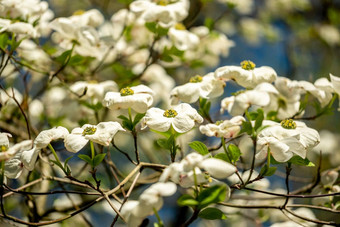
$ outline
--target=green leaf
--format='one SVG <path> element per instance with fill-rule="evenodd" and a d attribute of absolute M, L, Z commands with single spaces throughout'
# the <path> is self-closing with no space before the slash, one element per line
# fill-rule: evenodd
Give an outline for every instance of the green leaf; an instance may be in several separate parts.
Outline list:
<path fill-rule="evenodd" d="M 106 155 L 106 153 L 101 153 L 103 154 L 98 154 L 94 157 L 93 162 L 93 167 L 97 166 L 102 162 Z"/>
<path fill-rule="evenodd" d="M 71 158 L 73 158 L 73 156 L 71 156 L 67 158 L 64 162 L 64 168 L 66 168 L 68 163 Z"/>
<path fill-rule="evenodd" d="M 213 30 L 214 26 L 214 22 L 215 23 L 213 19 L 209 17 L 205 19 L 204 24 L 210 31 Z"/>
<path fill-rule="evenodd" d="M 261 169 L 260 173 L 258 174 L 261 176 L 272 176 L 275 172 L 277 169 L 277 167 L 269 167 L 269 169 L 267 165 L 264 165 Z"/>
<path fill-rule="evenodd" d="M 90 156 L 83 154 L 79 154 L 78 157 L 86 162 L 92 166 L 93 166 L 92 163 L 93 165 L 92 160 L 90 157 Z"/>
<path fill-rule="evenodd" d="M 6 33 L 2 33 L 0 36 L 0 45 L 1 49 L 6 49 L 8 41 L 8 34 Z"/>
<path fill-rule="evenodd" d="M 168 28 L 164 28 L 156 23 L 157 22 L 149 22 L 145 23 L 146 28 L 153 33 L 159 36 L 163 36 L 167 35 L 169 29 Z"/>
<path fill-rule="evenodd" d="M 136 115 L 133 122 L 133 126 L 135 127 L 145 115 L 145 113 L 140 113 L 136 114 Z"/>
<path fill-rule="evenodd" d="M 228 147 L 228 149 L 231 155 L 232 160 L 230 161 L 235 162 L 237 162 L 239 159 L 241 155 L 241 151 L 240 150 L 236 145 L 232 144 L 231 143 Z"/>
<path fill-rule="evenodd" d="M 61 163 L 55 160 L 49 160 L 52 162 L 62 169 L 63 169 L 63 167 Z"/>
<path fill-rule="evenodd" d="M 202 209 L 198 216 L 201 218 L 211 220 L 222 219 L 226 219 L 226 217 L 224 213 L 220 210 L 216 208 L 209 208 L 211 207 L 207 208 L 203 210 Z"/>
<path fill-rule="evenodd" d="M 159 139 L 156 141 L 159 146 L 165 149 L 169 150 L 170 148 L 168 145 L 168 139 Z"/>
<path fill-rule="evenodd" d="M 257 117 L 255 119 L 255 124 L 254 129 L 257 130 L 260 126 L 261 128 L 262 123 L 264 119 L 264 114 L 262 109 L 260 107 L 258 110 L 257 108 L 257 113 L 258 113 Z"/>
<path fill-rule="evenodd" d="M 70 55 L 71 53 L 72 55 L 72 50 L 67 50 L 65 51 L 59 56 L 55 59 L 56 61 L 57 62 L 61 64 L 63 64 L 67 61 L 66 60 Z"/>
<path fill-rule="evenodd" d="M 68 64 L 68 65 L 72 66 L 79 65 L 85 62 L 86 58 L 80 55 L 76 54 L 77 55 L 72 56 L 69 61 Z"/>
<path fill-rule="evenodd" d="M 313 167 L 315 166 L 315 164 L 307 159 L 307 158 L 304 159 L 299 156 L 293 156 L 288 162 L 292 163 L 293 164 L 304 166 Z"/>
<path fill-rule="evenodd" d="M 195 206 L 199 204 L 200 203 L 191 196 L 192 195 L 185 194 L 183 195 L 177 200 L 177 204 L 180 206 Z"/>
<path fill-rule="evenodd" d="M 214 158 L 220 159 L 224 161 L 229 163 L 230 161 L 227 155 L 228 154 L 223 153 L 219 153 L 215 155 Z"/>
<path fill-rule="evenodd" d="M 205 144 L 199 141 L 194 141 L 190 143 L 189 144 L 189 145 L 192 149 L 196 151 L 202 155 L 210 154 L 209 153 L 208 149 Z"/>
<path fill-rule="evenodd" d="M 277 111 L 271 111 L 267 113 L 266 119 L 274 121 L 278 120 L 277 119 Z"/>
<path fill-rule="evenodd" d="M 128 118 L 123 115 L 119 115 L 118 118 L 124 120 L 122 121 L 126 120 L 124 121 L 129 121 L 129 118 Z"/>
<path fill-rule="evenodd" d="M 246 121 L 242 122 L 242 128 L 240 132 L 239 133 L 239 134 L 244 133 L 248 133 L 246 134 L 251 135 L 252 133 L 252 126 L 250 122 L 249 121 Z"/>
<path fill-rule="evenodd" d="M 211 204 L 220 202 L 224 200 L 226 196 L 226 186 L 224 185 L 214 185 L 214 186 L 207 188 L 201 191 L 198 196 L 199 205 L 199 209 L 201 209 Z"/>

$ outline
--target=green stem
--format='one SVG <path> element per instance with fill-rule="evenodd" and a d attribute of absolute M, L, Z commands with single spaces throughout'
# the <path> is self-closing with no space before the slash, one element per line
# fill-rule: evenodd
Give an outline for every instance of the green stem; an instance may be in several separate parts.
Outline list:
<path fill-rule="evenodd" d="M 48 144 L 48 146 L 54 156 L 56 161 L 61 164 L 61 163 L 57 155 L 55 150 L 54 149 L 51 144 Z"/>
<path fill-rule="evenodd" d="M 267 164 L 269 170 L 270 164 L 270 148 L 268 145 L 267 156 Z"/>
<path fill-rule="evenodd" d="M 90 140 L 91 153 L 92 161 L 94 159 L 95 155 L 95 151 L 93 142 Z"/>
<path fill-rule="evenodd" d="M 130 120 L 132 123 L 132 117 L 131 108 L 128 108 L 129 121 Z"/>
<path fill-rule="evenodd" d="M 197 198 L 199 193 L 198 186 L 197 177 L 195 169 L 195 166 L 193 169 L 194 180 L 195 188 L 196 196 Z"/>
<path fill-rule="evenodd" d="M 230 155 L 226 147 L 225 142 L 225 138 L 223 137 L 221 137 L 221 142 L 224 150 L 228 158 L 228 160 L 231 164 L 231 161 L 232 163 Z"/>
<path fill-rule="evenodd" d="M 157 210 L 156 211 L 155 207 L 153 207 L 153 210 L 158 221 L 159 227 L 163 227 L 164 226 L 163 222 L 160 217 Z"/>

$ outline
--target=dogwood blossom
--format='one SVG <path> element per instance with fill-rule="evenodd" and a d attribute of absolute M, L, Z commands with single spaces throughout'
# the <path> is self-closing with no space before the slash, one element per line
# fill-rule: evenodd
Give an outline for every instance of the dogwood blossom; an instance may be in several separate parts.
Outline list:
<path fill-rule="evenodd" d="M 9 159 L 5 162 L 5 176 L 9 178 L 18 178 L 21 174 L 24 167 L 27 167 L 24 165 L 25 159 L 26 158 L 22 156 L 23 153 L 32 148 L 32 141 L 30 140 L 25 140 L 21 142 L 20 142 L 9 148 L 9 152 L 10 152 L 15 155 Z"/>
<path fill-rule="evenodd" d="M 226 66 L 218 68 L 215 72 L 215 76 L 222 79 L 227 80 L 234 80 L 238 84 L 246 88 L 253 88 L 257 85 L 263 82 L 267 82 L 269 83 L 274 82 L 277 76 L 276 71 L 272 68 L 267 66 L 263 66 L 258 68 L 254 67 L 256 66 L 252 61 L 246 60 L 241 62 L 241 66 Z"/>
<path fill-rule="evenodd" d="M 151 108 L 147 111 L 145 116 L 142 120 L 142 129 L 148 127 L 151 129 L 162 132 L 168 131 L 172 127 L 176 132 L 183 133 L 187 132 L 192 129 L 195 125 L 195 123 L 203 123 L 203 118 L 198 114 L 196 110 L 186 103 L 182 103 L 171 109 L 163 110 L 155 107 Z"/>
<path fill-rule="evenodd" d="M 131 3 L 129 7 L 131 11 L 141 18 L 146 22 L 156 22 L 163 27 L 168 27 L 182 21 L 187 17 L 189 8 L 189 0 L 159 0 L 155 1 L 149 0 L 138 0 Z"/>
<path fill-rule="evenodd" d="M 267 157 L 267 152 L 270 152 L 276 161 L 285 162 L 289 160 L 293 155 L 297 155 L 304 159 L 306 159 L 307 151 L 315 146 L 320 142 L 320 138 L 319 133 L 315 130 L 306 126 L 304 122 L 290 120 L 283 120 L 280 124 L 272 121 L 264 121 L 262 125 L 266 125 L 270 126 L 262 130 L 258 136 L 257 147 L 258 153 L 256 154 L 256 158 L 263 159 Z"/>
<path fill-rule="evenodd" d="M 330 75 L 331 83 L 334 89 L 334 92 L 340 96 L 340 77 L 335 76 L 331 74 Z M 339 102 L 338 111 L 340 111 L 340 98 L 338 98 Z"/>
<path fill-rule="evenodd" d="M 214 124 L 200 125 L 199 129 L 202 133 L 208 136 L 222 137 L 227 138 L 233 138 L 238 135 L 241 129 L 241 125 L 244 120 L 245 122 L 245 119 L 241 116 L 235 116 L 229 120 L 219 121 Z"/>
<path fill-rule="evenodd" d="M 121 89 L 120 92 L 107 92 L 103 101 L 104 106 L 108 107 L 108 108 L 113 110 L 122 109 L 126 109 L 130 108 L 137 112 L 141 113 L 145 113 L 150 106 L 152 105 L 154 92 L 148 87 L 144 85 L 137 85 L 139 86 L 130 87 L 126 87 Z"/>
<path fill-rule="evenodd" d="M 108 80 L 106 81 L 100 82 L 92 81 L 86 82 L 88 81 L 79 81 L 73 84 L 70 88 L 73 92 L 80 96 L 83 95 L 82 98 L 84 98 L 90 100 L 90 102 L 95 104 L 103 99 L 106 92 L 112 91 L 116 91 L 118 90 L 118 86 L 117 85 L 114 81 Z M 82 94 L 86 93 L 85 94 L 85 95 Z"/>
<path fill-rule="evenodd" d="M 219 159 L 205 157 L 199 154 L 195 153 L 189 153 L 181 162 L 177 163 L 178 162 L 173 163 L 164 170 L 160 178 L 160 181 L 164 182 L 170 179 L 172 181 L 182 187 L 187 188 L 195 185 L 195 180 L 194 178 L 196 174 L 196 180 L 198 184 L 204 183 L 208 183 L 209 181 L 209 175 L 213 177 L 218 179 L 222 179 L 226 178 L 230 176 L 236 172 L 236 167 L 226 162 Z M 206 174 L 200 170 L 203 169 L 210 175 Z"/>
<path fill-rule="evenodd" d="M 104 146 L 109 146 L 111 141 L 116 133 L 119 131 L 126 131 L 122 127 L 118 122 L 102 122 L 97 125 L 93 125 L 87 124 L 84 125 L 80 128 L 74 128 L 69 135 L 66 136 L 64 141 L 66 149 L 71 152 L 75 153 L 82 149 L 88 142 L 90 140 L 96 143 L 100 144 Z"/>
<path fill-rule="evenodd" d="M 313 195 L 326 194 L 340 192 L 340 186 L 336 184 L 339 174 L 337 171 L 333 170 L 328 170 L 323 172 L 322 172 L 320 177 L 321 180 L 320 184 L 313 188 L 312 193 Z M 312 203 L 316 205 L 323 205 L 328 202 L 330 202 L 333 200 L 334 196 L 330 196 L 328 197 L 320 197 L 314 198 L 312 199 Z"/>
<path fill-rule="evenodd" d="M 170 28 L 168 34 L 170 39 L 174 44 L 177 49 L 184 51 L 197 48 L 200 43 L 198 36 L 193 33 L 187 30 L 183 24 L 178 23 L 176 24 Z"/>
<path fill-rule="evenodd" d="M 171 92 L 170 95 L 172 105 L 178 104 L 179 101 L 190 103 L 196 102 L 200 97 L 207 99 L 219 96 L 223 94 L 224 90 L 225 82 L 222 81 L 215 78 L 213 73 L 209 73 L 203 77 L 198 75 L 190 78 L 190 82 L 180 86 L 175 87 Z"/>
<path fill-rule="evenodd" d="M 154 210 L 159 211 L 163 205 L 163 198 L 161 197 L 169 196 L 173 195 L 177 189 L 175 184 L 171 182 L 162 183 L 164 182 L 159 182 L 152 185 L 141 194 L 138 200 L 130 200 L 125 203 L 121 211 L 122 216 L 127 220 L 127 224 L 132 227 L 139 226 L 144 219 L 148 216 L 154 214 Z"/>
<path fill-rule="evenodd" d="M 254 105 L 257 106 L 262 107 L 267 106 L 270 102 L 270 97 L 267 92 L 255 90 L 256 89 L 252 90 L 249 90 L 236 94 L 234 98 L 228 97 L 222 100 L 221 103 L 221 112 L 222 112 L 226 109 L 232 116 L 241 115 L 250 107 Z"/>

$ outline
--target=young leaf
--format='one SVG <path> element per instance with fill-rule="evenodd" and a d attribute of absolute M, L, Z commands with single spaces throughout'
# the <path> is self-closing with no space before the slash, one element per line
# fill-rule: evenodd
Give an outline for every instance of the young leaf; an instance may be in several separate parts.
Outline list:
<path fill-rule="evenodd" d="M 219 153 L 215 155 L 214 158 L 220 159 L 224 161 L 229 163 L 230 161 L 227 155 L 228 154 L 223 153 Z"/>
<path fill-rule="evenodd" d="M 220 210 L 216 208 L 212 208 L 210 207 L 208 208 L 207 208 L 201 211 L 198 216 L 201 218 L 210 220 L 221 219 L 226 219 L 226 217 L 224 213 Z"/>
<path fill-rule="evenodd" d="M 97 166 L 102 162 L 106 155 L 106 153 L 101 153 L 103 154 L 97 154 L 93 160 L 93 167 Z"/>
<path fill-rule="evenodd" d="M 199 141 L 194 141 L 190 143 L 189 144 L 189 145 L 192 149 L 196 151 L 202 155 L 210 154 L 209 153 L 209 152 L 205 144 Z"/>
<path fill-rule="evenodd" d="M 275 172 L 277 169 L 277 167 L 269 167 L 269 169 L 267 165 L 264 165 L 261 169 L 259 175 L 262 176 L 272 176 Z"/>
<path fill-rule="evenodd" d="M 177 200 L 177 204 L 180 206 L 195 206 L 199 204 L 200 203 L 191 196 L 187 194 L 185 194 L 183 195 Z"/>
<path fill-rule="evenodd" d="M 313 167 L 315 166 L 313 162 L 310 161 L 306 158 L 304 159 L 299 156 L 293 156 L 288 162 L 292 163 L 293 164 L 300 165 L 304 166 Z"/>
<path fill-rule="evenodd" d="M 226 196 L 226 186 L 224 185 L 214 185 L 214 186 L 207 188 L 201 191 L 198 196 L 199 206 L 200 210 L 201 209 L 211 204 L 216 203 L 217 203 L 224 200 Z"/>
<path fill-rule="evenodd" d="M 87 155 L 83 154 L 79 154 L 78 157 L 86 162 L 92 166 L 92 159 Z"/>
<path fill-rule="evenodd" d="M 171 148 L 168 146 L 168 140 L 166 139 L 159 139 L 156 141 L 159 146 L 163 148 L 168 150 L 169 149 Z"/>
<path fill-rule="evenodd" d="M 258 114 L 256 118 L 255 119 L 255 124 L 254 129 L 256 130 L 261 126 L 264 119 L 264 115 L 263 110 L 259 108 L 257 111 Z"/>
<path fill-rule="evenodd" d="M 231 155 L 232 160 L 230 161 L 235 162 L 237 162 L 239 159 L 241 155 L 241 151 L 240 150 L 236 145 L 232 144 L 231 143 L 228 147 L 228 149 Z"/>
<path fill-rule="evenodd" d="M 145 113 L 140 113 L 136 114 L 136 115 L 133 121 L 133 126 L 135 127 L 145 115 Z"/>

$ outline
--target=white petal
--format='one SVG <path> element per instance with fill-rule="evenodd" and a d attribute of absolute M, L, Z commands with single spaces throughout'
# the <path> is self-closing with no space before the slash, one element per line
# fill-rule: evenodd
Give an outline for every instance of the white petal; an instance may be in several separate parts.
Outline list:
<path fill-rule="evenodd" d="M 66 149 L 71 152 L 76 153 L 82 149 L 88 142 L 88 138 L 87 140 L 84 136 L 77 134 L 71 134 L 67 135 L 64 141 Z"/>
<path fill-rule="evenodd" d="M 96 127 L 96 132 L 92 135 L 85 135 L 85 139 L 87 139 L 104 146 L 109 146 L 111 141 L 114 136 L 119 130 L 124 131 L 126 130 L 122 128 L 122 126 L 117 122 L 100 122 Z"/>
<path fill-rule="evenodd" d="M 228 177 L 235 173 L 237 169 L 236 168 L 236 167 L 231 164 L 219 159 L 213 158 L 208 158 L 201 162 L 200 167 L 206 170 L 211 176 L 216 178 L 219 179 L 223 179 Z"/>
<path fill-rule="evenodd" d="M 32 171 L 34 168 L 38 155 L 40 151 L 40 148 L 34 147 L 30 150 L 27 150 L 22 152 L 21 157 L 22 158 L 20 158 L 25 167 L 30 171 Z"/>
<path fill-rule="evenodd" d="M 163 116 L 164 112 L 164 110 L 158 108 L 152 107 L 154 108 L 151 108 L 147 111 L 145 116 L 142 121 L 143 127 L 144 128 L 147 126 L 152 129 L 158 131 L 163 132 L 168 131 L 171 125 L 172 119 L 173 118 L 168 118 Z"/>

